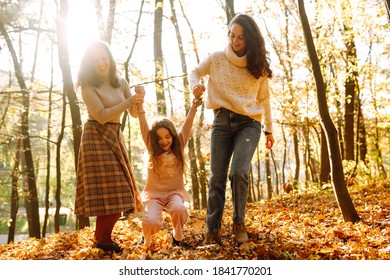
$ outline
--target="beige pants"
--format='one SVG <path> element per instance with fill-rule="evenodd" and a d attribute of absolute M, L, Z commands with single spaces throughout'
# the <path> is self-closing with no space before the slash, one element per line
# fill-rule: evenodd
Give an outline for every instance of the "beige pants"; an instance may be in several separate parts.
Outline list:
<path fill-rule="evenodd" d="M 151 241 L 152 235 L 160 230 L 162 226 L 162 212 L 165 208 L 170 215 L 172 220 L 173 234 L 174 238 L 180 242 L 183 238 L 183 227 L 185 223 L 188 216 L 187 210 L 184 205 L 182 198 L 178 195 L 173 195 L 165 199 L 155 199 L 151 200 L 146 203 L 146 214 L 143 219 L 142 223 L 145 242 L 145 246 L 149 247 Z"/>

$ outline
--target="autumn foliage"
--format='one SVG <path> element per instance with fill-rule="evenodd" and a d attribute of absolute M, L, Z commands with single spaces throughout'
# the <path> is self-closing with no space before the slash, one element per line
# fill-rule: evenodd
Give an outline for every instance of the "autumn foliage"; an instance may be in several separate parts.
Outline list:
<path fill-rule="evenodd" d="M 270 200 L 248 205 L 246 223 L 250 240 L 239 247 L 233 240 L 231 230 L 231 203 L 227 203 L 223 218 L 222 233 L 223 248 L 217 245 L 201 246 L 205 227 L 205 210 L 191 212 L 185 228 L 185 245 L 181 247 L 171 247 L 169 215 L 164 215 L 163 229 L 154 236 L 152 247 L 148 249 L 138 244 L 141 236 L 141 216 L 133 216 L 127 221 L 119 221 L 114 229 L 113 238 L 125 248 L 123 255 L 104 255 L 101 250 L 92 248 L 93 231 L 90 227 L 79 231 L 64 232 L 41 239 L 32 239 L 0 246 L 0 259 L 39 260 L 59 259 L 74 260 L 108 259 L 199 260 L 263 259 L 324 260 L 360 260 L 364 259 L 377 260 L 390 259 L 390 183 L 350 187 L 350 193 L 362 221 L 356 223 L 344 222 L 333 193 L 321 191 L 301 194 L 293 193 Z"/>

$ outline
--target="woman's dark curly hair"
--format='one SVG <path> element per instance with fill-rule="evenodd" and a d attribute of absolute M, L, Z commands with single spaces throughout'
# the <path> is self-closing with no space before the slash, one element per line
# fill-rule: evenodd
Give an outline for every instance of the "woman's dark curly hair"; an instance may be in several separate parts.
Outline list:
<path fill-rule="evenodd" d="M 245 14 L 237 14 L 231 21 L 229 25 L 229 36 L 230 34 L 232 25 L 237 24 L 241 26 L 244 31 L 244 35 L 246 43 L 247 59 L 247 68 L 253 76 L 258 79 L 262 76 L 266 76 L 270 78 L 273 76 L 272 70 L 270 68 L 270 62 L 268 56 L 267 58 L 268 53 L 265 47 L 265 42 L 263 37 L 258 26 L 254 20 L 249 16 Z"/>
<path fill-rule="evenodd" d="M 76 85 L 79 87 L 88 86 L 99 87 L 102 83 L 101 79 L 97 74 L 95 67 L 96 63 L 94 55 L 94 51 L 99 48 L 104 49 L 108 55 L 110 63 L 109 77 L 110 83 L 112 87 L 116 88 L 120 87 L 120 83 L 117 71 L 116 64 L 111 51 L 109 47 L 105 42 L 101 41 L 96 41 L 89 45 L 89 46 L 86 50 L 81 62 Z"/>

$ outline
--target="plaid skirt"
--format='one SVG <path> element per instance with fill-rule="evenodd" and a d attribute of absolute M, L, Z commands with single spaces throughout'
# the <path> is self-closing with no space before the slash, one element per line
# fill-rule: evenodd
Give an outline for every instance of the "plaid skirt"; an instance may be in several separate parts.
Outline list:
<path fill-rule="evenodd" d="M 123 135 L 119 123 L 107 123 L 103 125 L 95 121 L 88 121 L 84 126 L 80 148 L 77 170 L 77 182 L 75 204 L 75 214 L 86 217 L 93 216 L 101 216 L 115 214 L 122 212 L 136 213 L 144 210 L 143 206 L 130 163 L 124 141 Z"/>

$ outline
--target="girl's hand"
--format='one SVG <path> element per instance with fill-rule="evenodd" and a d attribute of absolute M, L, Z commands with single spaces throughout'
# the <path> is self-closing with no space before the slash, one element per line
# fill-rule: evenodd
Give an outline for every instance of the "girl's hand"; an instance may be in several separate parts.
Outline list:
<path fill-rule="evenodd" d="M 145 90 L 143 86 L 135 86 L 134 91 L 135 89 L 136 94 L 133 97 L 133 104 L 138 106 L 143 104 L 144 100 L 145 92 Z"/>
<path fill-rule="evenodd" d="M 135 86 L 135 92 L 138 93 L 145 95 L 145 90 L 143 86 Z"/>
<path fill-rule="evenodd" d="M 203 85 L 199 84 L 195 86 L 194 85 L 192 92 L 193 90 L 193 94 L 195 98 L 197 98 L 201 97 L 206 89 L 207 88 Z"/>

